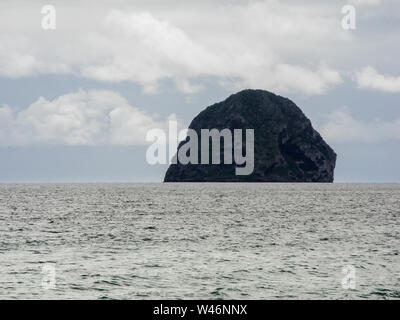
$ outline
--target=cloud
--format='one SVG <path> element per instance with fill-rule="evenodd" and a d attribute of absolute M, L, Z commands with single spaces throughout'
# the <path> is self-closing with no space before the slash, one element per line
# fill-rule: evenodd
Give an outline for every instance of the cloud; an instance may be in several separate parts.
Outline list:
<path fill-rule="evenodd" d="M 280 64 L 276 66 L 275 75 L 277 83 L 282 83 L 284 87 L 280 89 L 285 90 L 285 88 L 294 91 L 296 89 L 308 94 L 319 93 L 325 92 L 330 86 L 338 84 L 342 81 L 340 74 L 336 71 L 331 69 L 325 65 L 321 65 L 317 70 L 311 71 L 302 67 L 284 64 Z"/>
<path fill-rule="evenodd" d="M 396 77 L 388 75 L 384 75 L 380 74 L 372 67 L 369 66 L 364 68 L 360 71 L 356 73 L 356 78 L 359 88 L 375 89 L 380 91 L 393 93 L 400 92 L 400 76 Z"/>
<path fill-rule="evenodd" d="M 330 143 L 364 142 L 365 143 L 393 140 L 400 140 L 400 118 L 392 121 L 383 121 L 379 119 L 375 119 L 374 121 L 368 122 L 361 121 L 353 118 L 348 109 L 345 107 L 331 113 L 329 117 L 330 119 L 320 127 L 320 134 Z"/>
<path fill-rule="evenodd" d="M 50 101 L 42 97 L 27 108 L 19 111 L 15 111 L 7 105 L 0 106 L 0 145 L 6 146 L 13 145 L 68 145 L 72 146 L 83 145 L 144 145 L 147 131 L 156 128 L 166 130 L 168 119 L 163 120 L 156 116 L 149 115 L 142 110 L 131 106 L 126 99 L 114 92 L 105 90 L 93 90 L 85 91 L 81 90 L 77 92 L 63 95 L 54 100 Z M 173 114 L 168 117 L 172 120 L 176 118 Z"/>
<path fill-rule="evenodd" d="M 324 59 L 339 53 L 337 49 L 349 43 L 353 36 L 340 30 L 340 24 L 335 7 L 292 4 L 285 4 L 273 0 L 261 2 L 257 1 L 241 4 L 205 2 L 201 4 L 189 2 L 172 10 L 160 5 L 124 2 L 119 1 L 120 9 L 113 9 L 105 2 L 100 2 L 95 12 L 83 3 L 72 7 L 59 2 L 54 5 L 57 11 L 57 30 L 44 32 L 39 26 L 38 5 L 29 4 L 15 12 L 15 8 L 7 2 L 0 5 L 1 12 L 7 12 L 6 18 L 0 22 L 0 36 L 2 44 L 0 51 L 0 76 L 13 78 L 47 73 L 68 74 L 109 82 L 129 81 L 141 84 L 145 92 L 153 92 L 157 90 L 158 83 L 163 80 L 171 80 L 183 93 L 195 93 L 202 89 L 197 80 L 203 77 L 216 77 L 223 83 L 234 86 L 263 88 L 281 93 L 299 92 L 309 94 L 320 94 L 341 82 L 340 73 L 326 63 Z M 22 16 L 27 18 L 15 25 L 12 20 Z"/>
<path fill-rule="evenodd" d="M 379 5 L 383 2 L 380 0 L 349 0 L 349 3 L 352 4 L 360 6 L 363 5 L 374 6 Z"/>

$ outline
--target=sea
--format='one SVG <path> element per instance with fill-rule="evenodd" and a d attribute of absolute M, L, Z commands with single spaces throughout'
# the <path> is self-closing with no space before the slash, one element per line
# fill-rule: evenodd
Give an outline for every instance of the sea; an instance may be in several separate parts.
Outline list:
<path fill-rule="evenodd" d="M 158 183 L 132 184 L 95 183 L 91 184 L 0 184 L 0 299 L 345 299 L 400 299 L 400 184 L 226 183 Z"/>

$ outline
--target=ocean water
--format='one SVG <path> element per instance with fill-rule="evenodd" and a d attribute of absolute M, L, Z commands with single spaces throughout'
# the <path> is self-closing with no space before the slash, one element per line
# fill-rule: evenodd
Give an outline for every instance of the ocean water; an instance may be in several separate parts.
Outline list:
<path fill-rule="evenodd" d="M 0 184 L 0 299 L 395 299 L 400 297 L 400 184 L 163 184 Z"/>

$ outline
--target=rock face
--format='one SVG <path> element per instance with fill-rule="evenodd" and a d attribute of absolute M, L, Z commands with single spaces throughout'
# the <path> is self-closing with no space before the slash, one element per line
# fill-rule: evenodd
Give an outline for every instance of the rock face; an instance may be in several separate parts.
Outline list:
<path fill-rule="evenodd" d="M 180 163 L 170 165 L 166 173 L 164 182 L 333 182 L 336 159 L 336 154 L 331 148 L 313 128 L 310 121 L 294 103 L 288 99 L 263 90 L 245 90 L 231 96 L 224 101 L 208 107 L 193 119 L 189 127 L 197 132 L 200 138 L 200 129 L 254 129 L 254 172 L 249 175 L 235 175 L 236 164 L 190 164 L 184 165 Z M 223 151 L 221 147 L 221 159 L 223 159 Z M 178 149 L 186 142 L 182 142 L 178 147 Z"/>

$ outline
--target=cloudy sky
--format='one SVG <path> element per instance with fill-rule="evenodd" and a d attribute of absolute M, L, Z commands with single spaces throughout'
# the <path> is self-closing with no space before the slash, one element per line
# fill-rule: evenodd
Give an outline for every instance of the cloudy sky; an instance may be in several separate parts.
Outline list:
<path fill-rule="evenodd" d="M 33 1 L 1 0 L 0 5 L 0 181 L 162 181 L 166 167 L 146 165 L 146 131 L 155 128 L 166 128 L 169 119 L 176 119 L 184 126 L 205 107 L 245 88 L 265 89 L 289 98 L 299 106 L 311 120 L 314 126 L 338 154 L 335 182 L 400 182 L 400 0 L 370 0 L 318 1 L 314 0 L 228 1 L 180 1 L 174 0 L 118 1 Z M 342 27 L 343 5 L 353 5 L 356 11 L 356 29 L 347 30 Z M 55 29 L 44 29 L 42 24 L 47 12 L 42 13 L 43 5 L 52 5 L 56 11 Z"/>

